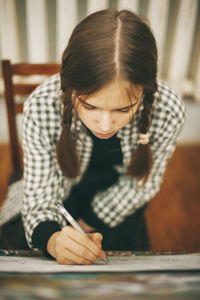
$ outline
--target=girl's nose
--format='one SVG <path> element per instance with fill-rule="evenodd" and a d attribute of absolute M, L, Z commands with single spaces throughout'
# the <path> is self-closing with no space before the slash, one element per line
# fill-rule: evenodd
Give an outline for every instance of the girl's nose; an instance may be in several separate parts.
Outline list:
<path fill-rule="evenodd" d="M 98 124 L 99 122 L 99 128 L 100 132 L 104 134 L 108 133 L 112 131 L 112 123 L 113 125 L 112 117 L 110 112 L 104 111 L 103 113 L 102 111 L 99 117 Z"/>

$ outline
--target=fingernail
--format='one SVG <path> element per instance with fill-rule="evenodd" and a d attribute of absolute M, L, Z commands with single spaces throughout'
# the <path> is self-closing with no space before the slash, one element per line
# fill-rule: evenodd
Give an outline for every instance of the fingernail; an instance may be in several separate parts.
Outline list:
<path fill-rule="evenodd" d="M 102 240 L 103 237 L 102 236 L 100 233 L 96 233 L 95 236 L 96 239 L 98 239 Z"/>
<path fill-rule="evenodd" d="M 106 257 L 105 252 L 101 251 L 100 256 L 100 258 L 104 259 Z"/>

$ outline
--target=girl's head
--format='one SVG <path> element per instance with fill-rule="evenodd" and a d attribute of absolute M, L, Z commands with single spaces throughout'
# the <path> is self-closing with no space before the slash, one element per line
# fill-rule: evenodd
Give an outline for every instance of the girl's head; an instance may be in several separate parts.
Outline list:
<path fill-rule="evenodd" d="M 74 177 L 78 175 L 79 169 L 78 158 L 73 144 L 71 139 L 70 126 L 72 118 L 71 114 L 74 106 L 76 111 L 81 119 L 85 124 L 94 134 L 100 138 L 109 138 L 128 123 L 132 118 L 136 111 L 142 98 L 144 106 L 141 119 L 139 133 L 147 133 L 150 125 L 150 120 L 151 108 L 154 98 L 153 94 L 157 89 L 156 77 L 157 71 L 157 51 L 154 37 L 148 25 L 137 16 L 131 12 L 124 10 L 119 12 L 113 9 L 107 9 L 95 13 L 87 17 L 75 27 L 68 44 L 63 54 L 61 70 L 61 87 L 64 94 L 64 109 L 63 124 L 65 124 L 58 145 L 58 160 L 63 171 L 67 176 Z M 129 175 L 139 178 L 147 178 L 151 165 L 150 152 L 149 145 L 140 145 L 134 154 L 127 171 Z"/>
<path fill-rule="evenodd" d="M 82 121 L 91 132 L 96 136 L 103 139 L 108 139 L 116 133 L 122 128 L 131 120 L 139 105 L 142 94 L 142 88 L 138 87 L 134 87 L 134 94 L 129 95 L 127 92 L 130 88 L 129 83 L 119 78 L 117 78 L 107 85 L 99 90 L 95 92 L 90 95 L 83 95 L 75 96 L 74 98 L 76 110 L 78 114 Z"/>

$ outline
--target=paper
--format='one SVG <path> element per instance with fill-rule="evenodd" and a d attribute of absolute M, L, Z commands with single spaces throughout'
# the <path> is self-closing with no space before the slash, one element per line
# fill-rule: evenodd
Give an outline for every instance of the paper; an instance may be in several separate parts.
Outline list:
<path fill-rule="evenodd" d="M 141 271 L 186 270 L 200 270 L 200 253 L 194 253 L 196 254 L 172 255 L 146 255 L 148 256 L 143 255 L 139 256 L 135 255 L 125 256 L 109 256 L 110 264 L 106 264 L 103 260 L 98 260 L 92 265 L 60 265 L 56 262 L 43 257 L 28 257 L 6 256 L 0 256 L 0 272 L 7 272 L 30 273 L 60 273 L 67 272 L 65 273 L 74 272 L 135 272 Z"/>

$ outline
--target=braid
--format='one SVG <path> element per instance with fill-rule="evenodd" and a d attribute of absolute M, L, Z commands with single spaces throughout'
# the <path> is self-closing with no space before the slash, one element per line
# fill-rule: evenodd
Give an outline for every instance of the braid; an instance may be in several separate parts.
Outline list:
<path fill-rule="evenodd" d="M 138 147 L 134 153 L 133 152 L 132 158 L 127 170 L 127 174 L 138 179 L 143 179 L 143 183 L 145 183 L 147 179 L 151 169 L 152 165 L 152 155 L 149 143 L 144 144 L 140 143 Z M 144 90 L 143 105 L 144 105 L 143 110 L 141 116 L 141 120 L 139 126 L 139 132 L 142 134 L 147 134 L 151 123 L 151 116 L 152 106 L 154 99 L 154 93 L 157 89 L 157 85 L 155 82 L 155 89 L 151 90 Z"/>
<path fill-rule="evenodd" d="M 63 120 L 61 124 L 62 126 L 62 130 L 59 141 L 58 140 L 57 147 L 57 159 L 61 169 L 63 173 L 67 176 L 71 178 L 73 178 L 79 175 L 79 162 L 77 153 L 72 138 L 71 129 L 72 117 L 72 113 L 73 105 L 71 100 L 72 92 L 70 89 L 67 89 L 64 94 L 63 101 L 64 108 L 63 111 Z"/>

